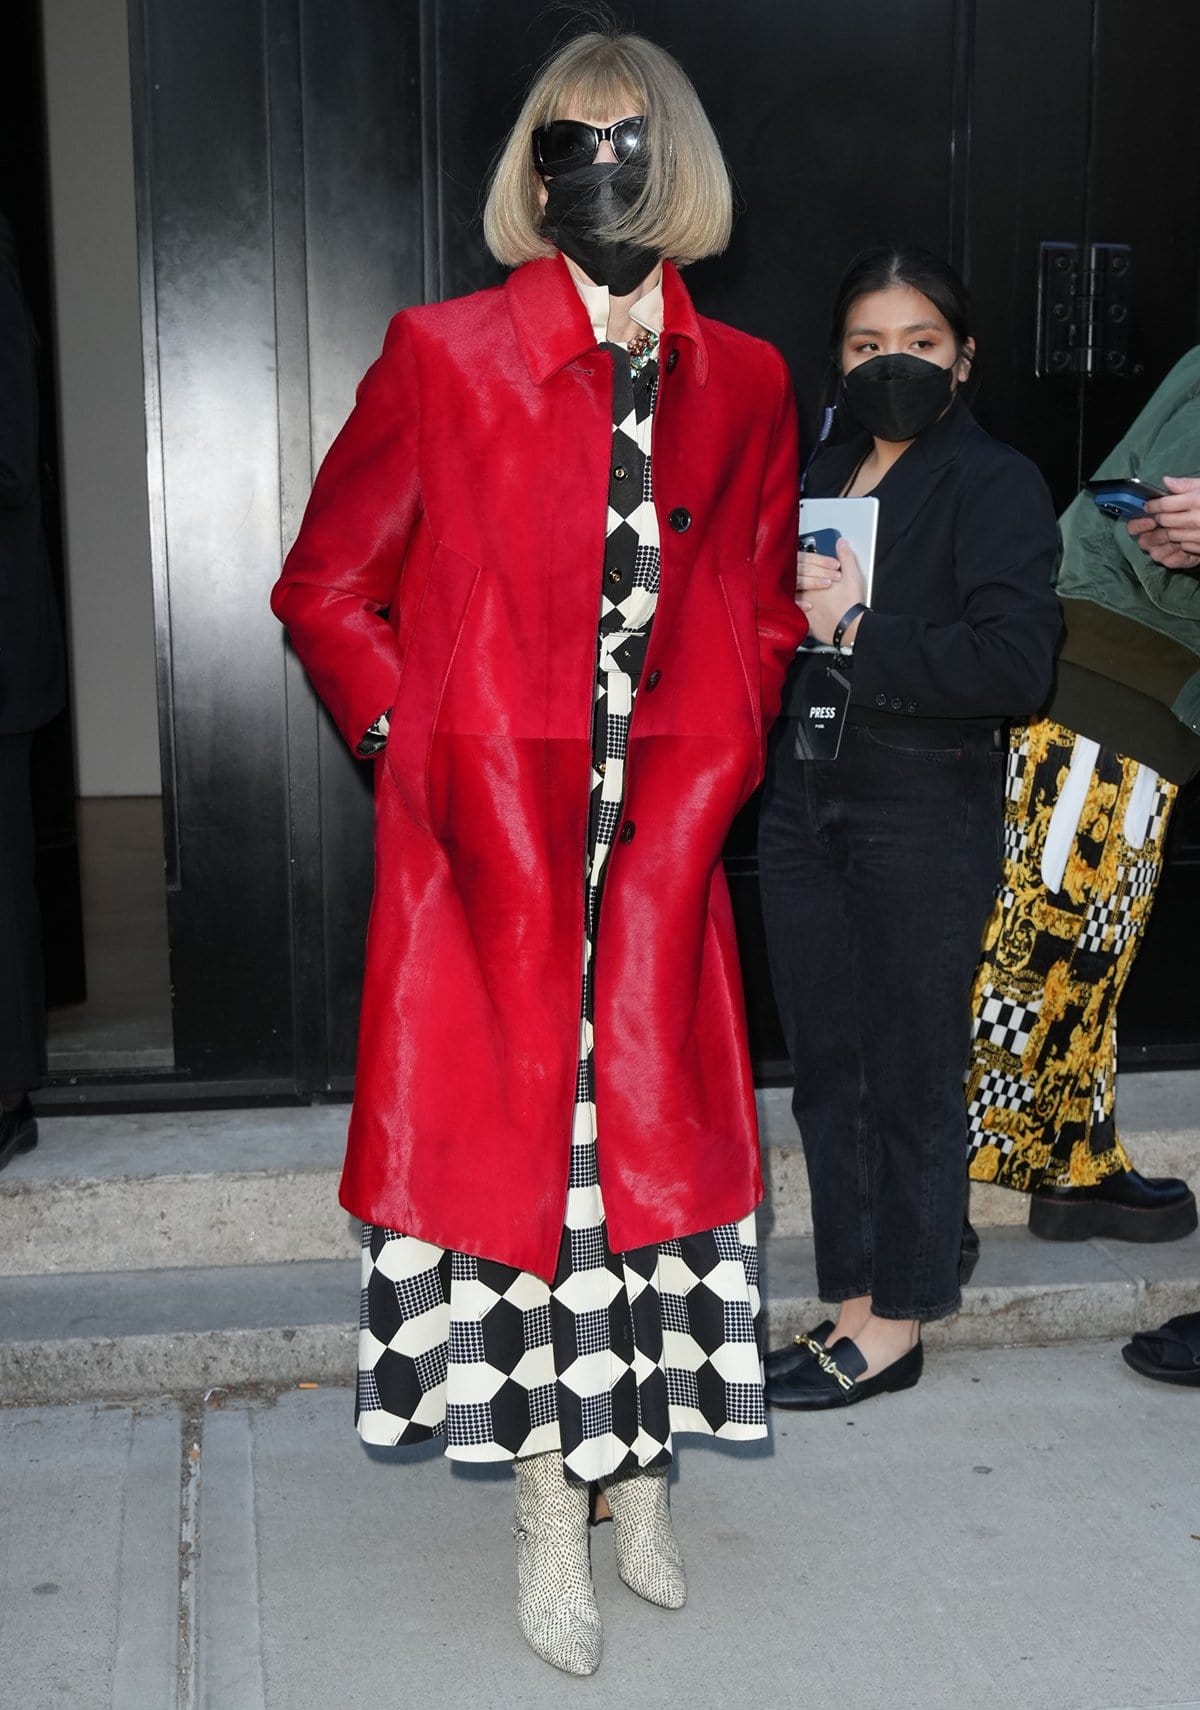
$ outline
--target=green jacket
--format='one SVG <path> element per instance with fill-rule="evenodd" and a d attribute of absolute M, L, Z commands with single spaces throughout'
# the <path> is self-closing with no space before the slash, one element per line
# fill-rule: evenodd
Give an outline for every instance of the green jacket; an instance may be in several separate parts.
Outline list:
<path fill-rule="evenodd" d="M 1066 634 L 1060 656 L 1059 688 L 1049 712 L 1061 722 L 1178 778 L 1195 769 L 1194 733 L 1200 732 L 1200 577 L 1166 569 L 1151 559 L 1128 533 L 1124 522 L 1106 518 L 1086 492 L 1081 493 L 1061 517 L 1062 552 L 1056 584 L 1064 609 Z M 1125 435 L 1096 471 L 1098 477 L 1136 475 L 1161 486 L 1163 475 L 1200 476 L 1200 349 L 1197 345 L 1174 366 Z M 1128 738 L 1131 719 L 1139 732 L 1140 744 Z M 1188 729 L 1184 731 L 1164 716 L 1167 710 Z"/>

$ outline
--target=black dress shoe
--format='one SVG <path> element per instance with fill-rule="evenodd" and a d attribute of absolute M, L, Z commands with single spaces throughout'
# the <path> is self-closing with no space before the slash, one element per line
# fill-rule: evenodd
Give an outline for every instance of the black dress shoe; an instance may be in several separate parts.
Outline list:
<path fill-rule="evenodd" d="M 31 1151 L 37 1144 L 37 1126 L 36 1117 L 30 1100 L 27 1094 L 14 1109 L 0 1113 L 0 1171 L 4 1168 L 17 1153 Z"/>
<path fill-rule="evenodd" d="M 1043 1188 L 1030 1195 L 1029 1229 L 1032 1234 L 1046 1240 L 1079 1241 L 1099 1236 L 1146 1244 L 1183 1238 L 1198 1227 L 1196 1199 L 1185 1181 L 1174 1178 L 1147 1179 L 1133 1169 L 1109 1175 L 1093 1187 Z"/>
<path fill-rule="evenodd" d="M 765 1387 L 765 1399 L 770 1406 L 796 1410 L 825 1410 L 856 1404 L 878 1394 L 903 1390 L 917 1385 L 923 1369 L 923 1350 L 921 1342 L 873 1377 L 861 1378 L 868 1362 L 852 1339 L 844 1338 L 805 1363 L 780 1376 L 768 1378 Z"/>
<path fill-rule="evenodd" d="M 816 1358 L 817 1352 L 813 1345 L 823 1346 L 825 1339 L 834 1327 L 832 1321 L 825 1320 L 810 1331 L 796 1336 L 788 1343 L 767 1351 L 763 1358 L 764 1373 L 766 1377 L 781 1375 Z"/>

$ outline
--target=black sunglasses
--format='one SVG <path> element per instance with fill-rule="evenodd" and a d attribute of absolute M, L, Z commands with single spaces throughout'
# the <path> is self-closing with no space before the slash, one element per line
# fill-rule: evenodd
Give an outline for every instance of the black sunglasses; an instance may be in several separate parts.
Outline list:
<path fill-rule="evenodd" d="M 576 120 L 553 120 L 535 129 L 532 140 L 534 168 L 543 176 L 576 169 L 593 163 L 602 142 L 609 141 L 619 163 L 627 160 L 638 147 L 645 120 L 644 114 L 625 118 L 607 127 L 601 128 Z"/>

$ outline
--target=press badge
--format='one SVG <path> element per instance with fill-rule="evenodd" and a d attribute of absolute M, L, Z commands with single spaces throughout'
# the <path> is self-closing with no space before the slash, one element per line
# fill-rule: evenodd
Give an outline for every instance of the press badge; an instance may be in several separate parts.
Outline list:
<path fill-rule="evenodd" d="M 808 651 L 802 648 L 798 655 L 799 669 L 789 697 L 796 721 L 795 757 L 800 760 L 829 760 L 837 757 L 849 703 L 850 689 L 850 660 L 848 656 L 825 649 Z"/>

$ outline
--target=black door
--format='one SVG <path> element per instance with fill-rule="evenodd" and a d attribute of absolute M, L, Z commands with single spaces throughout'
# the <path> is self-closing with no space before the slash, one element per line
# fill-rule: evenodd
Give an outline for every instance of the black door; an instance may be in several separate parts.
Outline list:
<path fill-rule="evenodd" d="M 391 311 L 424 295 L 423 111 L 418 7 L 217 0 L 199 10 L 178 0 L 131 5 L 131 45 L 150 440 L 151 519 L 157 570 L 159 673 L 177 1079 L 267 1093 L 347 1084 L 352 1068 L 362 944 L 371 885 L 370 775 L 351 761 L 315 701 L 266 604 L 271 584 L 303 510 L 314 467 L 352 403 L 354 382 L 374 357 Z"/>
<path fill-rule="evenodd" d="M 564 13 L 537 0 L 432 0 L 383 6 L 375 0 L 135 0 L 131 7 L 165 767 L 177 1064 L 185 1080 L 304 1091 L 349 1086 L 371 863 L 369 782 L 320 713 L 265 604 L 268 590 L 297 524 L 314 466 L 346 411 L 394 308 L 494 282 L 479 232 L 480 185 L 530 72 L 562 33 Z M 891 237 L 927 244 L 967 268 L 978 302 L 984 423 L 1037 457 L 1064 503 L 1084 466 L 1119 433 L 1177 354 L 1195 340 L 1195 241 L 1163 233 L 1195 199 L 1195 104 L 1186 99 L 1184 69 L 1200 43 L 1190 0 L 1160 0 L 1177 32 L 1165 94 L 1158 85 L 1161 58 L 1131 52 L 1145 7 L 1134 0 L 908 0 L 864 10 L 813 0 L 760 0 L 752 8 L 700 7 L 691 0 L 632 0 L 623 14 L 678 55 L 694 78 L 727 149 L 744 207 L 730 253 L 688 275 L 700 308 L 774 340 L 791 361 L 808 421 L 826 372 L 825 321 L 838 273 L 857 247 Z M 1034 375 L 1039 244 L 1127 241 L 1135 265 L 1137 328 L 1129 370 L 1110 380 Z M 764 1077 L 786 1073 L 762 957 L 751 815 L 736 829 L 727 858 L 743 940 L 756 1057 Z M 1128 112 L 1157 107 L 1127 155 Z M 1177 1022 L 1200 1055 L 1200 1013 Z"/>
<path fill-rule="evenodd" d="M 0 205 L 13 231 L 23 292 L 36 330 L 40 410 L 40 476 L 44 533 L 61 611 L 65 611 L 64 564 L 60 502 L 57 405 L 44 108 L 40 72 L 42 53 L 37 0 L 19 0 L 5 13 L 4 52 L 0 57 Z M 36 735 L 32 753 L 32 789 L 38 848 L 37 881 L 41 911 L 47 998 L 51 1005 L 80 1003 L 86 995 L 79 847 L 76 830 L 74 743 L 69 709 Z"/>

